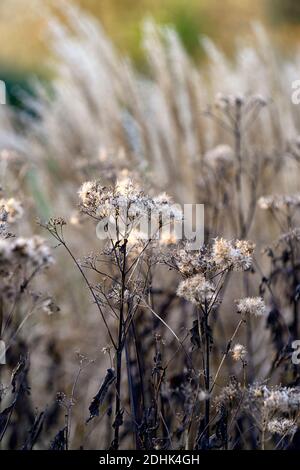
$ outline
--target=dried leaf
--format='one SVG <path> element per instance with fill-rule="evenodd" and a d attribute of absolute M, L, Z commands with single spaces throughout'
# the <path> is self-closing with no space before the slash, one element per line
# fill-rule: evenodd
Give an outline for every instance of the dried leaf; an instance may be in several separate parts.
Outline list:
<path fill-rule="evenodd" d="M 42 412 L 37 416 L 36 417 L 34 423 L 32 427 L 29 432 L 29 434 L 23 447 L 22 450 L 32 450 L 34 445 L 36 442 L 42 430 L 43 424 L 45 418 L 45 414 L 46 413 Z"/>
<path fill-rule="evenodd" d="M 2 435 L 4 432 L 7 425 L 8 420 L 9 420 L 12 413 L 14 409 L 16 402 L 16 400 L 14 400 L 11 405 L 10 405 L 0 413 L 0 434 L 1 438 L 3 437 Z"/>
<path fill-rule="evenodd" d="M 59 450 L 57 451 L 65 450 L 66 448 L 66 434 L 67 428 L 65 427 L 59 431 L 56 435 L 54 439 L 51 443 L 50 450 Z"/>
<path fill-rule="evenodd" d="M 104 380 L 98 392 L 93 399 L 89 407 L 90 416 L 86 422 L 87 423 L 93 419 L 94 417 L 99 416 L 99 409 L 101 405 L 102 405 L 109 388 L 114 381 L 115 379 L 115 373 L 113 369 L 108 369 Z"/>
<path fill-rule="evenodd" d="M 12 388 L 12 393 L 15 393 L 16 391 L 22 384 L 24 376 L 24 373 L 26 373 L 27 358 L 24 356 L 22 356 L 12 374 L 11 382 Z"/>
<path fill-rule="evenodd" d="M 196 349 L 200 349 L 201 347 L 201 341 L 199 333 L 198 319 L 193 321 L 193 326 L 190 330 L 191 334 L 191 342 Z"/>

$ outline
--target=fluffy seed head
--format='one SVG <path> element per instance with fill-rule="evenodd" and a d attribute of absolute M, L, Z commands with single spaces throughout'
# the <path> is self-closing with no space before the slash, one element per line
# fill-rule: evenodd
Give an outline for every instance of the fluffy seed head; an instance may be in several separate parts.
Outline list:
<path fill-rule="evenodd" d="M 233 360 L 238 361 L 244 361 L 247 355 L 247 351 L 245 347 L 244 346 L 240 344 L 236 344 L 231 351 L 232 356 Z"/>
<path fill-rule="evenodd" d="M 94 209 L 98 206 L 100 202 L 99 185 L 97 182 L 93 182 L 90 181 L 83 183 L 78 192 L 79 197 L 82 204 L 84 208 Z"/>
<path fill-rule="evenodd" d="M 4 209 L 7 214 L 7 222 L 9 223 L 13 223 L 15 222 L 22 217 L 24 212 L 23 209 L 22 205 L 19 201 L 14 198 L 11 198 L 7 199 L 1 199 L 0 202 L 0 206 Z"/>
<path fill-rule="evenodd" d="M 286 435 L 293 435 L 297 430 L 297 426 L 293 420 L 284 418 L 285 419 L 272 419 L 268 424 L 268 430 L 271 434 Z"/>
<path fill-rule="evenodd" d="M 242 240 L 229 241 L 222 238 L 218 238 L 214 240 L 212 248 L 212 258 L 217 266 L 221 269 L 230 269 L 236 271 L 243 271 L 248 269 L 251 267 L 252 259 L 252 255 L 254 250 L 254 246 L 251 242 Z"/>
<path fill-rule="evenodd" d="M 300 194 L 293 195 L 277 195 L 262 197 L 258 200 L 258 205 L 262 210 L 266 210 L 283 211 L 290 208 L 295 208 L 300 207 Z"/>
<path fill-rule="evenodd" d="M 249 298 L 244 298 L 237 301 L 237 309 L 240 314 L 247 315 L 251 315 L 259 317 L 264 315 L 266 311 L 266 307 L 264 301 L 259 297 L 247 297 Z"/>
<path fill-rule="evenodd" d="M 205 300 L 208 304 L 211 300 L 215 292 L 215 287 L 211 282 L 206 280 L 203 274 L 197 274 L 181 282 L 178 287 L 177 291 L 177 295 L 186 299 L 194 304 L 204 304 Z"/>

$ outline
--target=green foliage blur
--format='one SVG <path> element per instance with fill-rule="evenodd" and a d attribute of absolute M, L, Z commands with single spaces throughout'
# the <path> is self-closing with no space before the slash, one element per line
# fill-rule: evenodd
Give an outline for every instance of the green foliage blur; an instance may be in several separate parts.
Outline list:
<path fill-rule="evenodd" d="M 250 32 L 252 20 L 258 20 L 266 27 L 275 31 L 284 30 L 283 42 L 289 47 L 291 43 L 295 44 L 300 35 L 300 0 L 110 0 L 66 0 L 78 5 L 85 11 L 94 16 L 102 25 L 105 31 L 122 54 L 129 56 L 140 70 L 147 71 L 146 63 L 142 43 L 142 25 L 145 18 L 150 17 L 160 24 L 174 26 L 185 48 L 196 61 L 201 61 L 204 55 L 199 38 L 204 35 L 209 36 L 229 55 L 234 51 L 237 37 L 246 35 Z M 20 93 L 32 93 L 30 78 L 33 73 L 40 77 L 43 64 L 47 61 L 49 52 L 41 39 L 48 21 L 42 22 L 37 12 L 31 11 L 29 18 L 23 17 L 26 4 L 23 0 L 16 0 L 15 5 L 20 5 L 20 11 L 13 9 L 14 15 L 8 23 L 1 15 L 2 5 L 12 5 L 11 0 L 0 0 L 0 79 L 6 81 L 9 105 L 22 108 Z M 49 72 L 45 71 L 44 76 L 51 80 Z M 29 9 L 33 0 L 27 0 Z"/>
<path fill-rule="evenodd" d="M 199 47 L 199 35 L 203 34 L 208 35 L 212 35 L 215 29 L 212 22 L 211 16 L 212 4 L 216 4 L 215 0 L 212 0 L 211 4 L 206 0 L 163 0 L 101 0 L 101 2 L 94 0 L 77 0 L 76 3 L 91 13 L 100 20 L 106 30 L 112 37 L 117 46 L 125 53 L 130 55 L 136 63 L 140 63 L 143 59 L 143 53 L 141 45 L 141 24 L 146 17 L 151 17 L 161 24 L 170 24 L 174 26 L 179 34 L 183 43 L 190 54 L 197 57 L 201 56 L 201 50 Z"/>
<path fill-rule="evenodd" d="M 268 0 L 268 10 L 270 14 L 271 19 L 276 23 L 292 23 L 296 24 L 300 23 L 300 4 L 299 0 Z"/>

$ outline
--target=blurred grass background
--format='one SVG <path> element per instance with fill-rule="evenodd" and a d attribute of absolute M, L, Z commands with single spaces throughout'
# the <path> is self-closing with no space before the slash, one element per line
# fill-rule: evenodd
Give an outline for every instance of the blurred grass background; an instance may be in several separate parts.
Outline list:
<path fill-rule="evenodd" d="M 120 50 L 128 55 L 142 68 L 143 62 L 143 52 L 141 46 L 141 24 L 144 17 L 151 15 L 158 23 L 174 25 L 189 53 L 197 60 L 202 60 L 202 51 L 199 45 L 199 36 L 207 35 L 211 38 L 229 54 L 234 50 L 236 38 L 241 35 L 246 36 L 250 33 L 251 21 L 259 20 L 273 36 L 279 47 L 288 51 L 297 44 L 300 37 L 300 0 L 222 0 L 152 0 L 68 0 L 66 1 L 76 3 L 100 20 L 105 30 Z M 47 69 L 44 65 L 48 55 L 45 38 L 47 19 L 41 14 L 43 6 L 51 3 L 51 0 L 0 0 L 0 78 L 7 83 L 10 102 L 18 106 L 18 95 L 21 89 L 28 89 L 27 77 L 34 74 L 47 78 Z"/>

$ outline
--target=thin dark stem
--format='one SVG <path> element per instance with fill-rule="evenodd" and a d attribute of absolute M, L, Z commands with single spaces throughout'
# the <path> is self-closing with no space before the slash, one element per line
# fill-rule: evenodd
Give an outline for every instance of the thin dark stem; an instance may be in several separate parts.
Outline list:
<path fill-rule="evenodd" d="M 120 312 L 119 316 L 118 337 L 118 341 L 116 355 L 116 391 L 115 414 L 115 420 L 114 427 L 115 429 L 113 445 L 112 446 L 115 451 L 119 448 L 119 431 L 121 419 L 121 399 L 120 395 L 121 389 L 121 382 L 122 362 L 123 340 L 124 314 L 124 297 L 126 281 L 126 251 L 127 241 L 125 238 L 124 243 L 122 248 L 123 252 L 123 260 L 121 270 L 121 287 Z"/>
<path fill-rule="evenodd" d="M 133 424 L 134 424 L 134 437 L 136 449 L 140 448 L 139 444 L 138 431 L 137 427 L 138 423 L 136 404 L 136 400 L 135 400 L 133 383 L 132 378 L 130 359 L 130 351 L 128 345 L 128 337 L 124 340 L 125 346 L 125 351 L 126 359 L 127 373 L 128 383 L 130 402 L 131 411 Z"/>
<path fill-rule="evenodd" d="M 145 391 L 143 375 L 143 371 L 139 350 L 137 343 L 137 338 L 135 326 L 134 322 L 132 320 L 131 328 L 134 342 L 136 357 L 138 366 L 138 370 L 140 382 L 141 391 L 142 407 L 144 410 L 145 408 Z"/>
<path fill-rule="evenodd" d="M 298 339 L 298 302 L 296 298 L 296 291 L 298 284 L 298 280 L 296 264 L 295 255 L 293 244 L 290 240 L 289 246 L 290 244 L 291 260 L 293 276 L 293 315 L 292 332 L 294 339 Z"/>
<path fill-rule="evenodd" d="M 210 432 L 209 428 L 210 416 L 210 336 L 208 320 L 208 315 L 206 311 L 205 314 L 205 318 L 204 316 L 205 326 L 205 332 L 206 354 L 206 361 L 205 380 L 206 396 L 205 405 L 205 419 L 206 435 L 206 440 L 208 445 L 209 441 L 209 436 Z"/>

